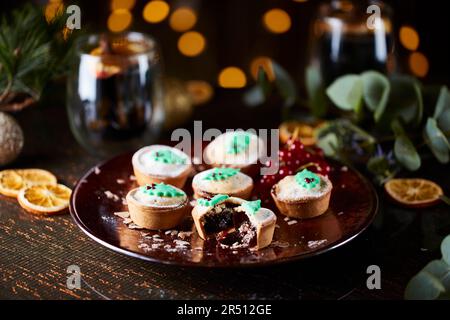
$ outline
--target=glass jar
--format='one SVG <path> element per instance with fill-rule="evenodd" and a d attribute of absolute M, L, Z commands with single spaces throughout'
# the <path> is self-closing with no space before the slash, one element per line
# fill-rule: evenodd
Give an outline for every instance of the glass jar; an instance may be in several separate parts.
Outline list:
<path fill-rule="evenodd" d="M 93 154 L 101 156 L 109 156 L 122 152 L 135 149 L 154 142 L 158 139 L 164 116 L 162 101 L 163 97 L 161 78 L 161 57 L 157 43 L 150 37 L 140 33 L 131 32 L 119 35 L 103 34 L 87 36 L 81 39 L 77 47 L 77 60 L 71 73 L 68 78 L 67 110 L 71 129 L 78 142 Z"/>
<path fill-rule="evenodd" d="M 311 29 L 310 36 L 310 57 L 309 66 L 317 69 L 325 86 L 329 85 L 332 81 L 343 74 L 354 73 L 360 73 L 367 70 L 375 70 L 386 74 L 392 72 L 395 67 L 393 51 L 394 46 L 393 42 L 392 11 L 383 1 L 365 0 L 352 1 L 346 0 L 333 0 L 326 2 L 319 6 L 318 12 Z"/>

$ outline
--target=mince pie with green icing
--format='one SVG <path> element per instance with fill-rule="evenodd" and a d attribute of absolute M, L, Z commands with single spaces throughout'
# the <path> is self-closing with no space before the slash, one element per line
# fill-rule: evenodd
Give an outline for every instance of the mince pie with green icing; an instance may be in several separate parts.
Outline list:
<path fill-rule="evenodd" d="M 192 169 L 191 161 L 188 155 L 176 148 L 163 145 L 153 145 L 139 149 L 133 156 L 132 161 L 133 168 L 138 184 L 141 185 L 163 182 L 181 188 L 183 187 Z"/>
<path fill-rule="evenodd" d="M 252 167 L 256 165 L 258 161 L 265 153 L 265 145 L 262 139 L 252 132 L 239 130 L 237 131 L 227 132 L 214 139 L 205 149 L 205 159 L 206 163 L 213 167 L 222 167 L 239 168 L 241 171 L 246 172 Z"/>
<path fill-rule="evenodd" d="M 305 169 L 295 175 L 287 176 L 272 187 L 271 194 L 277 206 L 281 213 L 287 216 L 297 218 L 310 218 L 318 216 L 326 212 L 328 208 L 332 188 L 332 184 L 328 177 L 317 174 Z"/>
<path fill-rule="evenodd" d="M 253 188 L 253 180 L 247 175 L 240 172 L 240 169 L 230 168 L 214 168 L 199 173 L 195 175 L 192 182 L 192 186 L 195 198 L 212 197 L 218 194 L 224 194 L 245 199 L 249 198 Z"/>
<path fill-rule="evenodd" d="M 127 194 L 126 199 L 128 205 L 130 216 L 134 223 L 144 228 L 153 230 L 162 229 L 169 229 L 178 225 L 189 212 L 189 201 L 185 192 L 179 188 L 163 183 L 150 183 L 132 190 Z"/>
<path fill-rule="evenodd" d="M 276 215 L 270 210 L 266 208 L 261 208 L 261 200 L 249 201 L 243 199 L 222 194 L 218 194 L 210 198 L 202 198 L 197 200 L 197 204 L 192 211 L 192 215 L 198 233 L 202 239 L 207 239 L 216 238 L 220 247 L 233 249 L 244 248 L 248 248 L 261 249 L 270 245 L 272 240 L 276 222 Z"/>

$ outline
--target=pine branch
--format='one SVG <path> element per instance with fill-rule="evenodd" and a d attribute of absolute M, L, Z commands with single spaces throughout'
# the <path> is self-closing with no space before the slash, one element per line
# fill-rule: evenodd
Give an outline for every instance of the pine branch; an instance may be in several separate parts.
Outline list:
<path fill-rule="evenodd" d="M 64 40 L 63 31 L 67 17 L 63 9 L 51 22 L 47 22 L 41 7 L 28 4 L 19 9 L 1 17 L 0 24 L 0 109 L 21 108 L 20 100 L 24 101 L 24 106 L 31 104 L 30 99 L 37 101 L 44 87 L 49 80 L 59 75 L 68 68 L 69 57 L 72 51 L 75 35 L 71 34 Z"/>

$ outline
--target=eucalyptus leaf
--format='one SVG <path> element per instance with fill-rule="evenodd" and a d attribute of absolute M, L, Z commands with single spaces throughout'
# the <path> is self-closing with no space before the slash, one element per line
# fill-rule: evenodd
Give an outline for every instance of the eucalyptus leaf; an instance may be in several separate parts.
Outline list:
<path fill-rule="evenodd" d="M 306 68 L 305 75 L 305 83 L 308 96 L 309 100 L 309 106 L 313 114 L 317 117 L 321 117 L 325 115 L 327 110 L 327 101 L 323 84 L 323 80 L 321 76 L 319 68 L 313 65 L 311 65 Z"/>
<path fill-rule="evenodd" d="M 438 278 L 437 278 L 430 273 L 426 271 L 421 271 L 410 280 L 405 290 L 405 296 L 404 296 L 406 300 L 434 300 L 438 298 L 441 294 L 445 292 L 445 288 Z"/>
<path fill-rule="evenodd" d="M 450 92 L 446 86 L 442 86 L 438 97 L 433 118 L 437 120 L 438 125 L 446 134 L 450 133 Z M 450 141 L 450 137 L 447 137 L 447 140 Z"/>
<path fill-rule="evenodd" d="M 446 86 L 442 86 L 440 90 L 438 98 L 436 103 L 434 115 L 435 120 L 440 118 L 444 111 L 450 109 L 450 94 L 448 89 Z"/>
<path fill-rule="evenodd" d="M 335 133 L 328 133 L 319 139 L 317 143 L 318 147 L 322 149 L 326 156 L 331 157 L 335 156 L 336 155 L 336 151 L 338 147 L 339 143 L 338 139 Z"/>
<path fill-rule="evenodd" d="M 450 136 L 449 138 L 448 136 L 450 133 L 450 108 L 445 110 L 444 110 L 438 120 L 438 124 L 439 126 L 447 135 L 447 139 L 450 140 Z"/>
<path fill-rule="evenodd" d="M 449 158 L 450 144 L 445 136 L 439 128 L 437 124 L 436 119 L 432 118 L 428 118 L 424 131 L 425 139 L 427 144 L 436 158 L 437 158 L 439 162 L 444 163 L 449 163 Z"/>
<path fill-rule="evenodd" d="M 250 107 L 254 107 L 258 106 L 262 104 L 266 101 L 266 97 L 262 88 L 258 85 L 252 87 L 243 94 L 243 100 L 246 105 Z"/>
<path fill-rule="evenodd" d="M 450 291 L 450 265 L 448 265 L 445 261 L 441 260 L 433 260 L 426 265 L 423 270 L 428 272 L 440 280 L 440 281 L 443 285 L 445 287 L 446 291 Z"/>
<path fill-rule="evenodd" d="M 361 78 L 359 75 L 352 74 L 348 74 L 338 78 L 327 88 L 326 92 L 328 96 L 336 106 L 343 110 L 351 111 L 350 110 L 356 111 L 360 109 L 362 101 L 363 93 L 363 86 Z"/>
<path fill-rule="evenodd" d="M 270 95 L 271 89 L 270 81 L 269 80 L 268 76 L 265 71 L 264 68 L 260 67 L 259 69 L 258 67 L 257 79 L 257 83 L 260 87 L 263 93 L 266 98 Z"/>
<path fill-rule="evenodd" d="M 421 164 L 421 160 L 414 146 L 410 140 L 406 135 L 401 135 L 395 139 L 394 148 L 394 153 L 397 160 L 405 167 L 409 170 L 412 171 L 418 170 Z"/>
<path fill-rule="evenodd" d="M 416 126 L 420 124 L 423 116 L 423 99 L 419 82 L 413 77 L 401 75 L 395 75 L 390 78 L 391 89 L 390 92 L 388 105 L 386 109 L 385 116 L 394 119 L 398 117 L 406 124 Z"/>
<path fill-rule="evenodd" d="M 370 110 L 374 112 L 374 117 L 375 123 L 379 121 L 385 110 L 388 100 L 390 92 L 390 84 L 387 78 L 382 74 L 378 72 L 374 71 L 368 71 L 361 74 L 363 85 L 363 95 L 364 101 L 367 106 Z"/>
<path fill-rule="evenodd" d="M 421 164 L 421 160 L 413 144 L 410 139 L 406 136 L 405 132 L 399 121 L 393 121 L 392 128 L 394 132 L 396 137 L 394 145 L 394 154 L 399 163 L 409 170 L 414 171 L 418 169 Z"/>
<path fill-rule="evenodd" d="M 441 244 L 441 249 L 442 257 L 445 262 L 450 265 L 450 235 L 447 235 L 444 239 Z"/>
<path fill-rule="evenodd" d="M 272 66 L 275 78 L 275 85 L 282 98 L 284 99 L 284 103 L 287 108 L 293 105 L 297 99 L 298 95 L 297 91 L 297 87 L 294 81 L 286 70 L 280 65 L 274 61 L 272 61 Z"/>

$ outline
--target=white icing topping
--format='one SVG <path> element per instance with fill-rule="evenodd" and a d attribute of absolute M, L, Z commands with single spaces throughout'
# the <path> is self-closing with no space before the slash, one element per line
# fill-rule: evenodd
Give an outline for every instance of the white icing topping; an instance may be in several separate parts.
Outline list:
<path fill-rule="evenodd" d="M 238 167 L 246 166 L 252 164 L 256 164 L 259 158 L 264 155 L 265 150 L 264 141 L 254 134 L 250 133 L 250 140 L 248 148 L 244 151 L 236 154 L 232 153 L 228 153 L 229 141 L 237 131 L 232 132 L 227 132 L 219 136 L 208 145 L 205 151 L 206 158 L 212 163 Z"/>
<path fill-rule="evenodd" d="M 331 191 L 332 185 L 328 178 L 321 175 L 319 175 L 321 181 L 319 185 L 312 189 L 308 189 L 304 188 L 297 183 L 294 176 L 288 176 L 279 181 L 275 188 L 276 195 L 279 200 L 284 201 L 291 201 L 310 200 L 319 198 Z"/>
<path fill-rule="evenodd" d="M 178 197 L 162 197 L 146 194 L 141 188 L 137 188 L 131 194 L 132 198 L 141 204 L 146 206 L 155 207 L 176 207 L 182 204 L 186 201 L 187 197 L 185 193 L 181 189 L 175 188 L 184 194 Z"/>
<path fill-rule="evenodd" d="M 239 172 L 235 175 L 224 180 L 216 180 L 218 181 L 210 180 L 204 180 L 204 177 L 215 169 L 210 169 L 197 174 L 193 179 L 193 185 L 197 188 L 203 191 L 210 193 L 219 194 L 219 193 L 226 194 L 233 193 L 246 188 L 253 183 L 251 178 L 243 173 Z"/>
<path fill-rule="evenodd" d="M 252 224 L 258 226 L 258 225 L 265 226 L 269 224 L 274 223 L 276 220 L 276 215 L 270 210 L 266 208 L 261 208 L 254 214 L 253 214 L 249 212 L 245 212 L 249 218 Z"/>
<path fill-rule="evenodd" d="M 190 165 L 190 160 L 188 155 L 178 149 L 167 146 L 161 145 L 152 145 L 147 147 L 142 148 L 136 152 L 133 156 L 132 161 L 133 166 L 137 167 L 139 171 L 145 174 L 150 175 L 169 177 L 176 177 L 183 173 Z M 169 164 L 157 161 L 154 160 L 151 156 L 152 153 L 161 150 L 169 150 L 186 160 L 184 164 Z"/>

